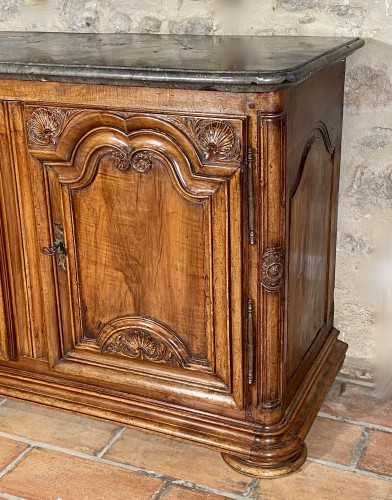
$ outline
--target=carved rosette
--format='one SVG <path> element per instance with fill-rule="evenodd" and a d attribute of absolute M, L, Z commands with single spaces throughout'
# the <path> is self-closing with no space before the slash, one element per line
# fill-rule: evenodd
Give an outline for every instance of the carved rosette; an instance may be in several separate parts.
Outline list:
<path fill-rule="evenodd" d="M 263 256 L 261 262 L 261 282 L 264 288 L 269 291 L 276 291 L 280 289 L 283 284 L 284 280 L 285 268 L 285 254 L 282 248 L 274 248 L 266 251 Z"/>
<path fill-rule="evenodd" d="M 73 112 L 72 110 L 65 110 L 57 108 L 39 108 L 32 112 L 31 116 L 27 122 L 28 141 L 31 146 L 50 147 L 56 146 L 63 131 L 66 123 L 69 117 Z"/>
<path fill-rule="evenodd" d="M 146 151 L 139 151 L 134 154 L 131 158 L 131 167 L 135 170 L 141 173 L 147 172 L 152 166 L 152 154 Z"/>
<path fill-rule="evenodd" d="M 102 352 L 124 355 L 131 358 L 145 360 L 158 363 L 164 363 L 178 366 L 182 365 L 181 360 L 177 357 L 176 353 L 171 350 L 168 345 L 145 330 L 139 329 L 130 329 L 117 332 L 108 339 L 102 347 Z"/>
<path fill-rule="evenodd" d="M 208 119 L 186 117 L 177 119 L 184 126 L 199 149 L 204 160 L 208 162 L 214 162 L 239 161 L 241 150 L 241 143 L 232 124 L 228 120 Z"/>
<path fill-rule="evenodd" d="M 126 171 L 132 169 L 140 173 L 144 173 L 150 170 L 153 164 L 153 159 L 152 154 L 148 151 L 140 151 L 134 152 L 132 148 L 128 147 L 125 147 L 120 149 L 116 149 L 111 152 L 111 157 L 114 167 L 122 171 Z"/>

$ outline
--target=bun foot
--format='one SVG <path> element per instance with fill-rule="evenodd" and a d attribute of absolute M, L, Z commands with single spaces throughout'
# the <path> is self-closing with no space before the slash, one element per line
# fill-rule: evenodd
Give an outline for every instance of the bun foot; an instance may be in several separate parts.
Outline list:
<path fill-rule="evenodd" d="M 265 478 L 273 478 L 289 474 L 299 469 L 306 459 L 307 455 L 307 450 L 304 442 L 303 445 L 299 451 L 298 455 L 291 460 L 291 461 L 280 464 L 273 465 L 273 464 L 258 463 L 257 461 L 251 461 L 222 453 L 223 460 L 233 469 L 243 474 L 254 477 Z"/>

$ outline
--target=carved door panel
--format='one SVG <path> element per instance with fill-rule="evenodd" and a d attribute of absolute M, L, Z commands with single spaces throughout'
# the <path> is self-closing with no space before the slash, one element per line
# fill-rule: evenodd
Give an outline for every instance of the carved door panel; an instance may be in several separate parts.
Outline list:
<path fill-rule="evenodd" d="M 50 347 L 50 360 L 53 370 L 75 376 L 82 375 L 91 382 L 115 384 L 119 389 L 142 395 L 154 393 L 154 397 L 179 402 L 192 390 L 192 399 L 239 408 L 242 404 L 242 385 L 241 209 L 241 187 L 244 119 L 240 118 L 203 118 L 172 115 L 140 115 L 91 110 L 40 108 L 30 106 L 25 109 L 30 153 L 40 161 L 46 177 L 48 206 L 48 223 L 52 229 L 52 240 L 43 251 L 53 258 L 53 274 L 56 284 L 59 324 L 48 343 Z"/>

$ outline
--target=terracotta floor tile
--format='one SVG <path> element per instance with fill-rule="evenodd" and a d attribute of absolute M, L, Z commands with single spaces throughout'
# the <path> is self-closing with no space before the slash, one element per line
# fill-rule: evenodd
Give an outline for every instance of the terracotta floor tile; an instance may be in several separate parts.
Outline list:
<path fill-rule="evenodd" d="M 355 450 L 362 432 L 362 427 L 333 420 L 327 418 L 317 417 L 310 430 L 306 440 L 309 457 L 317 458 L 334 462 L 341 464 L 350 465 L 352 456 Z"/>
<path fill-rule="evenodd" d="M 164 500 L 221 500 L 228 497 L 226 497 L 210 493 L 193 490 L 187 488 L 177 487 L 172 487 L 162 498 Z"/>
<path fill-rule="evenodd" d="M 387 426 L 392 428 L 392 400 L 381 401 L 375 397 L 371 388 L 366 387 L 354 384 L 335 381 L 321 410 L 323 412 L 379 425 Z"/>
<path fill-rule="evenodd" d="M 162 485 L 162 480 L 133 472 L 119 469 L 115 467 L 60 453 L 39 449 L 35 449 L 30 452 L 14 469 L 0 480 L 0 491 L 13 495 L 24 497 L 30 500 L 52 500 L 56 499 L 67 500 L 150 500 L 155 492 L 159 490 Z"/>
<path fill-rule="evenodd" d="M 8 400 L 4 405 L 0 406 L 0 431 L 34 440 L 43 442 L 91 454 L 105 446 L 112 436 L 117 427 L 114 425 L 85 417 L 66 413 L 61 411 L 15 401 Z"/>
<path fill-rule="evenodd" d="M 379 500 L 388 500 L 392 499 L 392 483 L 385 480 L 367 477 L 351 472 L 342 471 L 314 463 L 307 462 L 299 471 L 289 476 L 271 480 L 260 480 L 254 496 L 258 500 Z"/>
<path fill-rule="evenodd" d="M 19 442 L 6 439 L 0 438 L 0 470 L 4 469 L 8 465 L 16 458 L 29 446 Z"/>
<path fill-rule="evenodd" d="M 378 431 L 373 431 L 370 435 L 367 447 L 363 455 L 358 464 L 358 467 L 364 469 L 380 474 L 392 477 L 392 434 L 390 434 Z M 392 482 L 391 484 L 391 490 L 392 488 Z"/>
<path fill-rule="evenodd" d="M 184 443 L 134 430 L 127 430 L 113 445 L 103 457 L 109 459 L 130 464 L 185 480 L 227 491 L 244 491 L 251 479 L 232 470 L 223 462 L 220 453 L 197 446 Z"/>

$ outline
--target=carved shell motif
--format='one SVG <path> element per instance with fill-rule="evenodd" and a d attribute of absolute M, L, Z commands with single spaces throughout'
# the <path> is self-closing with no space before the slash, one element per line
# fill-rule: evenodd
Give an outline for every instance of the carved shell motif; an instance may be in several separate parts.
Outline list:
<path fill-rule="evenodd" d="M 152 154 L 147 151 L 142 151 L 134 152 L 131 148 L 127 147 L 129 148 L 116 149 L 111 152 L 111 158 L 113 162 L 114 167 L 122 171 L 126 171 L 132 168 L 138 172 L 143 173 L 147 172 L 152 166 Z"/>
<path fill-rule="evenodd" d="M 232 160 L 238 160 L 241 150 L 241 145 L 234 129 L 230 122 L 223 120 L 195 119 L 194 118 L 185 118 L 181 120 L 188 130 L 203 154 L 204 160 L 209 161 L 218 161 L 220 162 Z"/>
<path fill-rule="evenodd" d="M 52 146 L 56 145 L 62 133 L 67 119 L 72 111 L 55 108 L 39 108 L 33 112 L 27 123 L 28 138 L 30 143 L 33 145 L 46 146 Z"/>
<path fill-rule="evenodd" d="M 140 329 L 128 329 L 116 333 L 102 346 L 102 352 L 117 354 L 130 357 L 134 359 L 139 358 L 143 360 L 180 366 L 182 364 L 174 352 L 170 350 L 168 346 L 160 340 L 154 337 L 147 331 Z"/>

